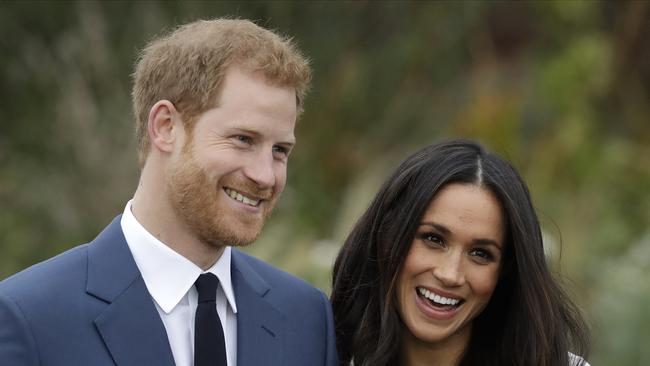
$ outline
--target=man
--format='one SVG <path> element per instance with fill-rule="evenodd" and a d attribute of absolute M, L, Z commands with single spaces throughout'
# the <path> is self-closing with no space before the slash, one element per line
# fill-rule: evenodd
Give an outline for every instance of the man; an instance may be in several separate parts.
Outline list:
<path fill-rule="evenodd" d="M 245 365 L 337 365 L 330 303 L 321 291 L 231 247 L 253 243 L 286 184 L 287 160 L 295 141 L 294 128 L 310 78 L 310 67 L 298 50 L 287 40 L 246 20 L 217 19 L 186 24 L 168 35 L 153 41 L 144 49 L 134 72 L 133 101 L 137 122 L 141 176 L 135 195 L 123 212 L 95 240 L 27 269 L 0 283 L 0 365 L 38 365 Z"/>

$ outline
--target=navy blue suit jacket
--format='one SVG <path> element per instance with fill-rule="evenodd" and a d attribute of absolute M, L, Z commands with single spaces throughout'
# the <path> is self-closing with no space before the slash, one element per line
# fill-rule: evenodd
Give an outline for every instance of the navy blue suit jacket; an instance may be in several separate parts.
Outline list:
<path fill-rule="evenodd" d="M 5 366 L 86 366 L 95 365 L 172 366 L 174 362 L 164 326 L 124 238 L 119 215 L 94 241 L 74 248 L 58 256 L 29 268 L 5 280 L 0 283 L 0 365 Z M 237 318 L 237 357 L 239 366 L 277 365 L 288 366 L 337 365 L 337 359 L 331 308 L 328 300 L 324 294 L 306 283 L 263 262 L 234 249 L 232 253 L 232 279 L 238 309 Z"/>

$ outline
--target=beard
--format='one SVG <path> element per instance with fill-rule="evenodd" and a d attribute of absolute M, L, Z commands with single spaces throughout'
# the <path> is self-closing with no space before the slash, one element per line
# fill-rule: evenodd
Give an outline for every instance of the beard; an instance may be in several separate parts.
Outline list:
<path fill-rule="evenodd" d="M 277 199 L 277 194 L 270 190 L 261 191 L 252 183 L 245 180 L 229 179 L 225 176 L 218 179 L 211 179 L 205 169 L 201 168 L 194 158 L 190 149 L 183 152 L 184 157 L 173 166 L 167 185 L 171 205 L 176 215 L 200 241 L 214 247 L 233 246 L 245 246 L 256 240 Z M 251 193 L 265 199 L 261 203 L 260 212 L 254 213 L 234 209 L 227 200 L 231 199 L 222 191 L 225 186 Z M 218 180 L 222 180 L 225 185 L 219 184 Z"/>

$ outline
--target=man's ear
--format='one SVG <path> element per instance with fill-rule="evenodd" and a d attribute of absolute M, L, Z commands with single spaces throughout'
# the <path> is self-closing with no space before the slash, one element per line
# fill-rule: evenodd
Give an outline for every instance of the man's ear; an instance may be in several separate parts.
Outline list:
<path fill-rule="evenodd" d="M 147 128 L 152 148 L 165 152 L 172 152 L 176 144 L 182 143 L 182 138 L 181 136 L 184 132 L 182 124 L 180 119 L 180 115 L 173 104 L 168 100 L 160 100 L 154 104 L 150 110 L 148 120 L 148 124 Z"/>

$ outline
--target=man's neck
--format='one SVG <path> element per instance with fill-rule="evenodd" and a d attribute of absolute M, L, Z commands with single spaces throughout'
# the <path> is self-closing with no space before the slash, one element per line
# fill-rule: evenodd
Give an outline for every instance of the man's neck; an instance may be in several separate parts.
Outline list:
<path fill-rule="evenodd" d="M 168 201 L 164 192 L 156 192 L 144 188 L 141 181 L 132 201 L 131 210 L 136 219 L 148 232 L 170 248 L 195 264 L 204 270 L 210 268 L 222 255 L 224 247 L 218 247 L 202 241 L 186 227 L 184 221 L 176 216 L 173 209 Z"/>

